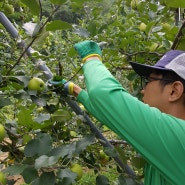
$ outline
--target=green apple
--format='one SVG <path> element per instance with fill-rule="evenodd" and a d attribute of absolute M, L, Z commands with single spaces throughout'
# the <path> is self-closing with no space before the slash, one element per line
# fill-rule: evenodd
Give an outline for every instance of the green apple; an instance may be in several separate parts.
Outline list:
<path fill-rule="evenodd" d="M 137 10 L 137 8 L 139 1 L 137 0 L 132 0 L 131 3 L 131 8 L 135 10 Z"/>
<path fill-rule="evenodd" d="M 99 156 L 100 158 L 101 164 L 105 165 L 106 164 L 107 164 L 110 158 L 109 156 L 105 154 L 103 150 L 100 150 Z"/>
<path fill-rule="evenodd" d="M 101 159 L 104 159 L 106 155 L 103 150 L 100 150 L 100 151 L 99 155 Z"/>
<path fill-rule="evenodd" d="M 43 91 L 45 87 L 45 84 L 43 80 L 39 78 L 35 77 L 34 77 L 29 81 L 28 85 L 28 89 L 31 90 L 35 90 L 39 92 Z"/>
<path fill-rule="evenodd" d="M 5 4 L 4 7 L 4 12 L 6 15 L 13 14 L 14 13 L 14 9 L 13 5 Z"/>
<path fill-rule="evenodd" d="M 111 130 L 107 127 L 108 126 L 103 125 L 102 128 L 104 132 Z"/>
<path fill-rule="evenodd" d="M 0 172 L 0 184 L 2 185 L 6 185 L 6 177 L 4 173 Z"/>
<path fill-rule="evenodd" d="M 142 22 L 138 27 L 139 30 L 141 31 L 145 31 L 147 26 L 146 25 L 146 24 Z"/>
<path fill-rule="evenodd" d="M 102 150 L 100 150 L 100 154 L 98 155 L 100 155 L 100 159 L 104 159 L 108 161 L 109 160 L 109 156 L 105 154 L 106 153 Z"/>
<path fill-rule="evenodd" d="M 82 178 L 83 174 L 83 170 L 81 166 L 82 165 L 80 165 L 76 163 L 75 163 L 71 165 L 71 171 L 75 173 L 77 173 L 77 180 L 80 180 Z"/>
<path fill-rule="evenodd" d="M 40 112 L 44 111 L 44 107 L 40 106 L 42 107 L 37 108 L 37 111 Z"/>
<path fill-rule="evenodd" d="M 5 136 L 5 129 L 3 125 L 1 123 L 0 125 L 0 142 L 2 142 L 4 140 Z"/>
<path fill-rule="evenodd" d="M 171 25 L 168 23 L 163 23 L 161 24 L 162 28 L 166 31 L 169 31 L 171 29 Z"/>
<path fill-rule="evenodd" d="M 70 133 L 70 134 L 72 137 L 76 137 L 77 135 L 77 133 L 76 132 L 71 130 Z"/>
<path fill-rule="evenodd" d="M 149 50 L 152 52 L 156 50 L 158 46 L 158 44 L 157 43 L 153 43 L 149 46 Z"/>

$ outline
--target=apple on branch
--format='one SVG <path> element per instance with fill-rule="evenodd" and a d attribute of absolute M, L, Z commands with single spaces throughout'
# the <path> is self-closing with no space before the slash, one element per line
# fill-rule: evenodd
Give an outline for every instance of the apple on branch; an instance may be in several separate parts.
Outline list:
<path fill-rule="evenodd" d="M 161 25 L 164 31 L 170 31 L 171 27 L 172 26 L 168 23 L 162 23 Z"/>
<path fill-rule="evenodd" d="M 4 10 L 3 10 L 6 15 L 9 15 L 14 13 L 14 9 L 13 5 L 5 4 L 4 6 Z"/>
<path fill-rule="evenodd" d="M 137 10 L 137 5 L 138 7 L 139 1 L 137 0 L 131 0 L 131 8 L 135 10 Z"/>
<path fill-rule="evenodd" d="M 154 42 L 155 43 L 153 43 L 149 46 L 149 50 L 152 52 L 156 50 L 157 49 L 159 45 L 158 44 Z"/>
<path fill-rule="evenodd" d="M 76 163 L 75 163 L 71 165 L 71 171 L 77 174 L 77 178 L 76 179 L 77 181 L 81 179 L 83 175 L 83 170 L 81 166 L 82 165 L 80 165 Z"/>
<path fill-rule="evenodd" d="M 29 81 L 28 85 L 28 89 L 31 90 L 35 90 L 39 92 L 43 91 L 45 88 L 45 84 L 43 80 L 39 78 L 35 77 L 34 77 Z"/>
<path fill-rule="evenodd" d="M 138 27 L 139 30 L 141 31 L 145 31 L 147 26 L 146 24 L 142 22 Z"/>

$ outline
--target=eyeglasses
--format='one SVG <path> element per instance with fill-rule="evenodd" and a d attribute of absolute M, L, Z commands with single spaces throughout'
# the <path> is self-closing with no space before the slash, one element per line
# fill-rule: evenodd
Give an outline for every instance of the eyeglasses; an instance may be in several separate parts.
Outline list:
<path fill-rule="evenodd" d="M 141 76 L 141 88 L 144 89 L 149 82 L 150 84 L 150 82 L 159 80 L 160 81 L 165 81 L 171 83 L 169 82 L 173 82 L 176 80 L 168 79 L 160 78 L 152 77 L 147 76 L 149 77 L 145 76 Z"/>

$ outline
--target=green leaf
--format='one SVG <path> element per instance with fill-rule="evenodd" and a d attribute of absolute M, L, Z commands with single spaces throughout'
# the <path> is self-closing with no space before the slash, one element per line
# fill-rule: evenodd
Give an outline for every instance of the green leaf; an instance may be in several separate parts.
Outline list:
<path fill-rule="evenodd" d="M 22 3 L 29 7 L 30 10 L 33 14 L 38 16 L 40 11 L 40 8 L 37 0 L 21 0 Z"/>
<path fill-rule="evenodd" d="M 65 122 L 71 119 L 71 115 L 68 111 L 64 110 L 59 110 L 55 112 L 52 116 L 52 120 L 60 122 Z"/>
<path fill-rule="evenodd" d="M 18 91 L 17 90 L 16 94 L 12 95 L 16 98 L 19 99 L 26 99 L 30 98 L 30 97 L 27 92 L 26 93 L 23 89 Z"/>
<path fill-rule="evenodd" d="M 52 143 L 50 135 L 49 135 L 45 133 L 41 133 L 37 136 L 39 137 L 28 142 L 29 143 L 25 146 L 24 153 L 26 157 L 32 157 L 36 155 L 38 155 L 39 156 L 48 154 L 51 150 L 52 146 Z"/>
<path fill-rule="evenodd" d="M 127 185 L 125 178 L 123 175 L 120 175 L 118 178 L 118 185 Z"/>
<path fill-rule="evenodd" d="M 72 156 L 75 152 L 76 146 L 76 142 L 72 142 L 74 143 L 71 143 L 67 145 L 63 145 L 58 147 L 54 149 L 50 152 L 50 156 L 62 157 L 62 158 L 66 156 L 69 158 L 73 157 Z"/>
<path fill-rule="evenodd" d="M 75 48 L 70 48 L 67 53 L 68 57 L 69 55 L 70 57 L 75 55 L 76 54 L 78 53 L 76 52 Z"/>
<path fill-rule="evenodd" d="M 128 159 L 128 158 L 125 153 L 125 149 L 124 151 L 119 145 L 119 147 L 115 147 L 118 153 L 119 153 L 119 157 L 122 159 L 123 163 L 126 163 Z"/>
<path fill-rule="evenodd" d="M 45 121 L 50 119 L 50 114 L 39 114 L 37 118 L 35 120 L 36 122 L 41 123 Z"/>
<path fill-rule="evenodd" d="M 38 178 L 38 173 L 36 169 L 32 167 L 29 167 L 25 169 L 21 174 L 23 176 L 24 180 L 27 184 L 31 183 L 34 179 Z"/>
<path fill-rule="evenodd" d="M 138 156 L 132 158 L 132 162 L 133 166 L 139 169 L 144 167 L 146 163 L 146 160 L 142 157 L 136 157 Z"/>
<path fill-rule="evenodd" d="M 133 179 L 129 177 L 125 177 L 122 175 L 120 175 L 118 179 L 118 185 L 139 185 L 144 184 L 139 182 L 138 181 Z"/>
<path fill-rule="evenodd" d="M 154 12 L 157 12 L 158 6 L 156 2 L 156 4 L 150 3 L 149 4 L 150 9 Z"/>
<path fill-rule="evenodd" d="M 0 108 L 4 107 L 5 106 L 13 104 L 12 103 L 10 99 L 8 98 L 2 98 L 1 96 L 0 103 Z"/>
<path fill-rule="evenodd" d="M 12 166 L 8 166 L 4 171 L 3 169 L 4 172 L 9 174 L 11 176 L 21 174 L 28 166 L 29 165 L 15 164 Z"/>
<path fill-rule="evenodd" d="M 76 142 L 71 143 L 67 145 L 63 145 L 56 148 L 51 151 L 49 155 L 52 156 L 59 157 L 57 158 L 62 157 L 62 158 L 65 157 L 70 158 L 75 154 L 79 154 L 87 148 L 87 146 L 91 145 L 91 144 L 95 143 L 95 136 L 93 135 L 89 135 L 91 136 L 88 136 Z"/>
<path fill-rule="evenodd" d="M 152 32 L 157 32 L 161 30 L 162 28 L 162 26 L 157 26 L 152 28 Z"/>
<path fill-rule="evenodd" d="M 118 153 L 115 148 L 105 147 L 104 146 L 104 151 L 108 156 L 112 157 L 116 157 L 118 154 Z"/>
<path fill-rule="evenodd" d="M 74 184 L 74 182 L 73 184 L 71 178 L 65 177 L 64 177 L 61 182 L 60 182 L 56 185 L 70 185 Z"/>
<path fill-rule="evenodd" d="M 97 33 L 96 25 L 93 21 L 91 22 L 90 22 L 87 29 L 91 34 L 93 36 L 95 36 Z"/>
<path fill-rule="evenodd" d="M 19 113 L 17 117 L 18 117 L 18 124 L 22 126 L 25 126 L 30 129 L 33 128 L 34 128 L 35 125 L 38 125 L 38 123 L 32 120 L 32 117 L 31 112 L 33 111 L 23 108 Z"/>
<path fill-rule="evenodd" d="M 55 174 L 52 172 L 44 172 L 46 173 L 42 173 L 41 177 L 40 175 L 40 181 L 39 179 L 40 184 L 45 185 L 55 185 Z"/>
<path fill-rule="evenodd" d="M 6 77 L 9 78 L 11 80 L 17 81 L 23 83 L 25 88 L 27 86 L 30 79 L 29 77 L 25 76 L 9 76 L 11 77 Z"/>
<path fill-rule="evenodd" d="M 87 0 L 81 0 L 80 3 L 83 3 L 89 1 Z M 71 2 L 79 2 L 79 0 L 71 0 Z"/>
<path fill-rule="evenodd" d="M 66 182 L 65 184 L 64 182 L 61 184 L 70 185 L 75 183 L 75 181 L 77 174 L 73 172 L 69 169 L 60 169 L 58 172 L 57 176 L 62 179 L 64 179 L 62 180 Z"/>
<path fill-rule="evenodd" d="M 83 7 L 84 2 L 87 2 L 89 0 L 79 0 L 81 1 L 77 0 L 71 0 L 72 6 L 74 8 L 79 8 Z"/>
<path fill-rule="evenodd" d="M 49 0 L 51 3 L 60 5 L 64 4 L 67 0 Z"/>
<path fill-rule="evenodd" d="M 185 50 L 184 44 L 185 42 L 185 38 L 183 38 L 183 40 L 182 38 L 178 44 L 177 49 L 181 50 Z"/>
<path fill-rule="evenodd" d="M 46 30 L 45 26 L 40 33 L 39 31 L 39 36 L 37 37 L 33 44 L 33 46 L 38 46 L 36 47 L 41 46 L 43 45 L 43 44 L 49 36 L 49 33 L 51 32 L 47 31 Z M 40 59 L 42 58 L 42 55 L 40 53 L 36 52 L 35 51 L 32 55 L 32 56 L 37 57 Z M 39 25 L 41 26 L 42 26 L 43 25 Z M 39 29 L 40 32 L 40 29 L 41 27 Z M 44 55 L 43 58 L 45 57 Z M 37 33 L 36 31 L 35 33 Z"/>
<path fill-rule="evenodd" d="M 125 178 L 126 180 L 127 185 L 140 185 L 144 183 L 137 182 L 139 181 L 132 179 L 134 178 L 128 177 Z"/>
<path fill-rule="evenodd" d="M 43 168 L 41 167 L 46 167 L 50 166 L 54 164 L 58 161 L 58 157 L 54 156 L 49 157 L 45 155 L 43 155 L 41 156 L 35 160 L 35 168 L 38 169 Z"/>
<path fill-rule="evenodd" d="M 46 104 L 46 100 L 43 98 L 35 96 L 31 96 L 32 102 L 38 105 L 39 106 L 45 106 Z"/>
<path fill-rule="evenodd" d="M 49 31 L 64 30 L 69 29 L 73 28 L 71 27 L 73 26 L 68 23 L 63 21 L 58 20 L 54 20 L 56 21 L 53 21 L 47 24 L 46 26 L 46 30 Z"/>
<path fill-rule="evenodd" d="M 171 44 L 168 40 L 164 40 L 162 43 L 162 45 L 166 48 L 170 49 L 171 45 Z"/>
<path fill-rule="evenodd" d="M 162 0 L 159 2 L 165 3 L 167 6 L 177 8 L 185 8 L 185 1 L 183 0 Z"/>
<path fill-rule="evenodd" d="M 75 27 L 74 29 L 74 33 L 80 36 L 85 38 L 89 37 L 89 33 L 87 29 L 81 28 L 79 28 Z"/>
<path fill-rule="evenodd" d="M 98 175 L 96 178 L 96 185 L 110 185 L 109 180 L 106 176 L 102 175 Z"/>
<path fill-rule="evenodd" d="M 44 174 L 43 172 L 39 178 L 37 178 L 33 183 L 32 181 L 32 185 L 55 185 L 55 180 L 56 182 L 55 175 L 53 172 L 44 172 Z"/>
<path fill-rule="evenodd" d="M 94 143 L 95 143 L 95 136 L 93 135 L 89 135 L 91 136 L 86 136 L 86 137 L 76 142 L 76 149 L 75 153 L 79 154 L 80 153 L 86 149 L 87 147 L 88 146 Z"/>

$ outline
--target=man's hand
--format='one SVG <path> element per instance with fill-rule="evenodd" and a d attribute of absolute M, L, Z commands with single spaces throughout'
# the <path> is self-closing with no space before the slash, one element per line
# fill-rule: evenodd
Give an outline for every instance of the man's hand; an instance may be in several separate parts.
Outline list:
<path fill-rule="evenodd" d="M 75 48 L 82 59 L 82 62 L 85 62 L 86 59 L 90 57 L 97 57 L 101 60 L 102 53 L 101 49 L 97 43 L 93 41 L 91 41 L 85 40 L 87 41 L 83 41 L 74 45 Z"/>
<path fill-rule="evenodd" d="M 66 95 L 72 95 L 76 97 L 77 97 L 80 92 L 82 89 L 78 86 L 72 82 L 71 81 L 67 81 L 64 79 L 56 81 L 52 80 L 49 80 L 48 83 L 51 87 L 52 86 L 54 91 L 60 94 L 68 96 Z"/>
<path fill-rule="evenodd" d="M 65 95 L 74 95 L 74 83 L 69 81 L 67 81 L 64 79 L 57 81 L 53 80 L 49 80 L 48 83 L 50 86 L 54 87 L 55 91 L 59 93 L 61 93 Z"/>

